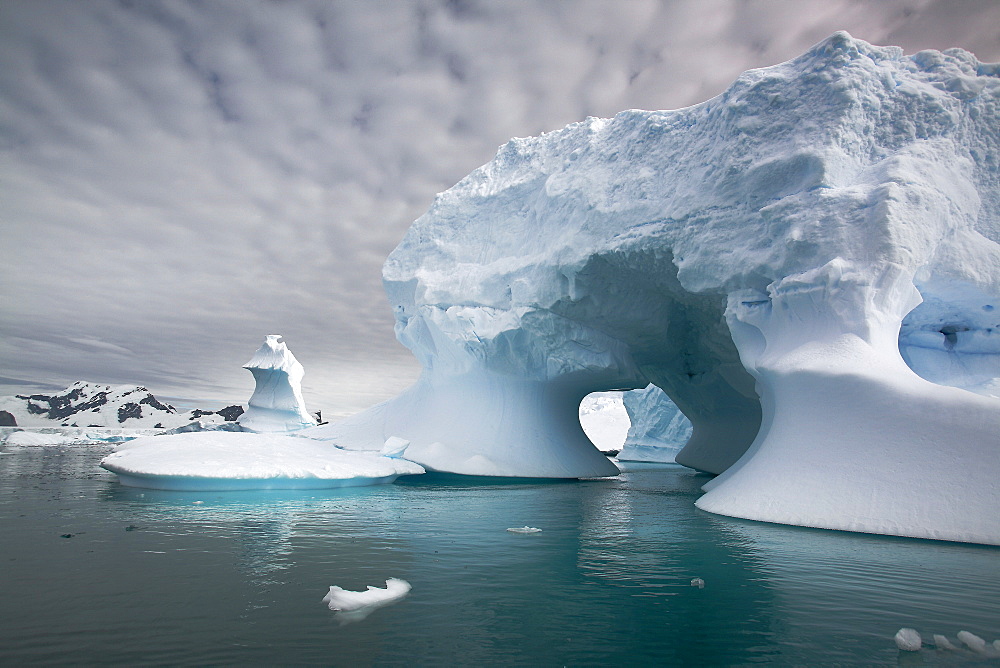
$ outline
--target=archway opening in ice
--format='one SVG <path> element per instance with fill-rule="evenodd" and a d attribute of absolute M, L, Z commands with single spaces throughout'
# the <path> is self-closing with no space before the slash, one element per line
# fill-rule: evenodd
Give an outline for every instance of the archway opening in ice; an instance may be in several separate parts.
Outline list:
<path fill-rule="evenodd" d="M 923 302 L 907 314 L 902 323 L 899 336 L 900 354 L 910 369 L 923 378 L 936 384 L 961 388 L 978 394 L 1000 398 L 1000 312 L 991 296 L 966 282 L 920 280 L 916 281 Z"/>
<path fill-rule="evenodd" d="M 610 457 L 621 451 L 631 426 L 631 421 L 624 405 L 622 391 L 604 391 L 589 394 L 581 401 L 578 414 L 581 426 L 588 439 L 602 452 Z"/>

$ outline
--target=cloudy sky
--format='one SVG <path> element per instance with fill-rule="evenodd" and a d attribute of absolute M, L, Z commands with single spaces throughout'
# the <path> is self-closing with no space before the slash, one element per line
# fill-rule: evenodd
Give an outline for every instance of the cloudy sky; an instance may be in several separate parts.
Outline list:
<path fill-rule="evenodd" d="M 0 0 L 0 394 L 64 387 L 74 380 L 144 384 L 159 396 L 186 398 L 199 405 L 245 402 L 254 384 L 242 366 L 268 333 L 281 333 L 307 370 L 303 388 L 308 405 L 330 416 L 348 414 L 391 396 L 414 381 L 419 367 L 392 335 L 392 315 L 381 289 L 381 262 L 434 197 L 490 158 L 506 139 L 552 130 L 589 116 L 608 116 L 626 108 L 669 109 L 697 103 L 720 93 L 742 70 L 787 61 L 839 28 L 873 43 L 902 45 L 907 52 L 960 45 L 987 62 L 1000 61 L 1000 3 L 995 0 L 397 0 Z"/>

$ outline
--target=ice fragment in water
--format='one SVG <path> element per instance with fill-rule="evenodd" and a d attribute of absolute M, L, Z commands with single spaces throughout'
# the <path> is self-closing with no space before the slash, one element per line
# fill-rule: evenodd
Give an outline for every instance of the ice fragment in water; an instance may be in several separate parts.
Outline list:
<path fill-rule="evenodd" d="M 691 585 L 700 589 L 704 588 L 705 584 L 704 580 L 701 578 L 693 578 L 691 581 Z"/>
<path fill-rule="evenodd" d="M 507 528 L 507 532 L 526 534 L 530 534 L 537 533 L 543 531 L 539 528 L 531 527 L 527 525 L 523 527 L 519 527 Z"/>
<path fill-rule="evenodd" d="M 895 641 L 898 648 L 904 651 L 919 651 L 921 647 L 922 643 L 921 637 L 917 631 L 911 628 L 902 628 L 895 634 Z"/>
<path fill-rule="evenodd" d="M 940 649 L 953 650 L 957 649 L 945 636 L 938 634 L 934 634 L 933 639 L 935 646 Z"/>
<path fill-rule="evenodd" d="M 985 653 L 986 649 L 986 644 L 985 640 L 970 632 L 962 630 L 958 634 L 958 639 L 963 643 L 971 650 L 980 653 Z"/>
<path fill-rule="evenodd" d="M 349 591 L 337 586 L 331 586 L 327 594 L 322 601 L 327 604 L 330 610 L 348 612 L 367 608 L 380 607 L 398 601 L 407 595 L 411 589 L 411 585 L 407 581 L 396 578 L 388 578 L 384 589 L 372 586 L 368 586 L 366 591 Z"/>

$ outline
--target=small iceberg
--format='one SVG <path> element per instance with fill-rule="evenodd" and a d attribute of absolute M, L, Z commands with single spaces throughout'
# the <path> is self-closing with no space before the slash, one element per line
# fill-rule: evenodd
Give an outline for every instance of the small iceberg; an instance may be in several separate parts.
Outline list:
<path fill-rule="evenodd" d="M 691 580 L 690 584 L 694 587 L 701 589 L 703 589 L 705 585 L 705 581 L 701 578 L 696 577 Z"/>
<path fill-rule="evenodd" d="M 329 591 L 322 600 L 326 603 L 330 610 L 337 612 L 342 624 L 360 621 L 377 609 L 398 601 L 405 597 L 411 590 L 411 586 L 406 580 L 395 578 L 388 578 L 384 589 L 372 586 L 368 586 L 366 591 L 349 591 L 337 586 L 330 586 Z"/>
<path fill-rule="evenodd" d="M 523 527 L 517 527 L 507 528 L 506 531 L 514 533 L 525 534 L 531 534 L 538 533 L 542 531 L 542 529 L 528 526 L 527 525 Z"/>
<path fill-rule="evenodd" d="M 922 640 L 920 634 L 915 630 L 911 628 L 901 628 L 895 635 L 894 639 L 899 650 L 906 651 L 920 651 L 922 644 Z"/>
<path fill-rule="evenodd" d="M 169 490 L 202 491 L 290 489 L 315 489 L 392 483 L 398 476 L 425 473 L 422 466 L 404 459 L 383 457 L 375 453 L 345 451 L 325 442 L 279 434 L 219 431 L 144 437 L 128 442 L 101 461 L 101 466 L 117 475 L 124 486 Z"/>

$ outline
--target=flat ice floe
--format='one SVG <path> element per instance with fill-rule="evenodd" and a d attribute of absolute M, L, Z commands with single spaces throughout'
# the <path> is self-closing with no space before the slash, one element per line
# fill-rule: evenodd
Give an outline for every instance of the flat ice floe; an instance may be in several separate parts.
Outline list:
<path fill-rule="evenodd" d="M 202 432 L 140 438 L 130 442 L 102 460 L 101 466 L 118 475 L 122 485 L 158 489 L 200 491 L 278 489 L 314 489 L 391 483 L 400 475 L 424 473 L 422 466 L 406 460 L 369 453 L 344 451 L 327 443 L 285 435 L 236 432 Z"/>

